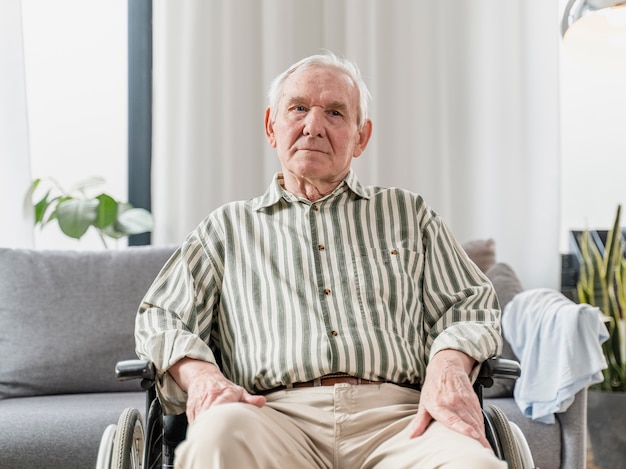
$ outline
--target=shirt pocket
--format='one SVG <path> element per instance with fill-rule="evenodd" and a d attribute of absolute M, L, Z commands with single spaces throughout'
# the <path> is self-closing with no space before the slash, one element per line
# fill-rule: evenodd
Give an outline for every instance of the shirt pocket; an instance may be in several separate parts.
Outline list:
<path fill-rule="evenodd" d="M 361 247 L 353 253 L 353 274 L 363 319 L 368 323 L 378 328 L 397 334 L 405 332 L 408 327 L 412 327 L 418 319 L 415 313 L 421 310 L 421 301 L 419 293 L 422 275 L 423 254 L 417 251 L 399 247 L 371 248 Z"/>

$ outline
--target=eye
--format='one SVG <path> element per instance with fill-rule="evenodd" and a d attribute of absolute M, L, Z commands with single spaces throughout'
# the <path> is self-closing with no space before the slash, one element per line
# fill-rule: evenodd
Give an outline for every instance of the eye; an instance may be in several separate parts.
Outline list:
<path fill-rule="evenodd" d="M 302 105 L 296 105 L 298 106 L 294 106 L 293 110 L 300 112 L 304 112 L 306 111 L 306 107 Z"/>
<path fill-rule="evenodd" d="M 330 115 L 335 116 L 340 116 L 343 114 L 340 111 L 336 110 L 331 110 L 330 113 Z"/>

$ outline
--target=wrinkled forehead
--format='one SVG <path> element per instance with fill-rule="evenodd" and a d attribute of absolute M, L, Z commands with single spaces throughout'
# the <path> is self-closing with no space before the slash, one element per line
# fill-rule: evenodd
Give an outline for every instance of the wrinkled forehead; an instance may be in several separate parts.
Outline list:
<path fill-rule="evenodd" d="M 330 66 L 321 66 L 317 65 L 296 71 L 285 80 L 282 92 L 281 102 L 285 102 L 285 98 L 289 101 L 295 97 L 302 99 L 308 99 L 333 102 L 342 102 L 356 110 L 358 102 L 358 88 L 349 75 L 337 68 Z"/>

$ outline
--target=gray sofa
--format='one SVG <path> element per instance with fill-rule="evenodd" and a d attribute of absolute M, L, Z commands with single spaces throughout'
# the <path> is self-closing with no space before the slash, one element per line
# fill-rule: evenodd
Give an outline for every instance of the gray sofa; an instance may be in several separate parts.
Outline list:
<path fill-rule="evenodd" d="M 505 412 L 509 420 L 515 422 L 525 435 L 534 458 L 535 465 L 541 469 L 581 469 L 586 467 L 587 390 L 583 389 L 577 393 L 574 401 L 566 412 L 555 414 L 556 420 L 555 424 L 546 424 L 528 419 L 520 411 L 513 397 L 514 382 L 510 380 L 496 380 L 495 384 L 484 392 L 485 402 L 495 404 Z M 477 240 L 465 244 L 464 248 L 470 257 L 492 282 L 503 310 L 510 300 L 518 293 L 523 292 L 523 287 L 515 272 L 508 264 L 497 262 L 494 240 Z M 519 361 L 505 339 L 502 357 Z M 522 363 L 522 373 L 524 368 Z"/>
<path fill-rule="evenodd" d="M 134 357 L 134 317 L 141 298 L 174 249 L 167 248 L 137 247 L 122 250 L 89 252 L 20 250 L 0 249 L 0 449 L 0 468 L 21 469 L 83 469 L 95 467 L 100 440 L 107 425 L 116 422 L 125 407 L 134 407 L 143 410 L 145 406 L 145 395 L 137 382 L 118 382 L 113 374 L 116 361 Z"/>
<path fill-rule="evenodd" d="M 144 410 L 145 397 L 137 382 L 117 382 L 113 372 L 116 361 L 134 357 L 134 316 L 142 296 L 174 248 L 134 247 L 122 250 L 89 252 L 17 250 L 0 249 L 0 414 L 3 423 L 0 427 L 0 468 L 64 468 L 94 468 L 102 434 L 107 425 L 115 423 L 125 407 L 133 407 Z M 586 391 L 582 391 L 567 412 L 557 415 L 557 424 L 549 425 L 530 421 L 521 414 L 512 398 L 511 383 L 497 381 L 494 387 L 486 391 L 487 402 L 495 403 L 507 413 L 509 419 L 517 423 L 526 435 L 537 465 L 540 469 L 563 468 L 582 469 L 585 463 Z M 492 280 L 502 303 L 506 303 L 522 287 L 512 271 L 506 264 L 496 263 L 494 243 L 481 241 L 466 244 L 466 251 Z"/>

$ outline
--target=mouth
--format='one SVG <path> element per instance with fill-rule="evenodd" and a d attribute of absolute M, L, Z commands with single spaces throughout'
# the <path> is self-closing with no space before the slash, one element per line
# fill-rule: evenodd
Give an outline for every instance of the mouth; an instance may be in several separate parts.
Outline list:
<path fill-rule="evenodd" d="M 325 154 L 327 153 L 325 150 L 313 148 L 300 148 L 296 151 L 313 153 L 321 153 Z"/>

